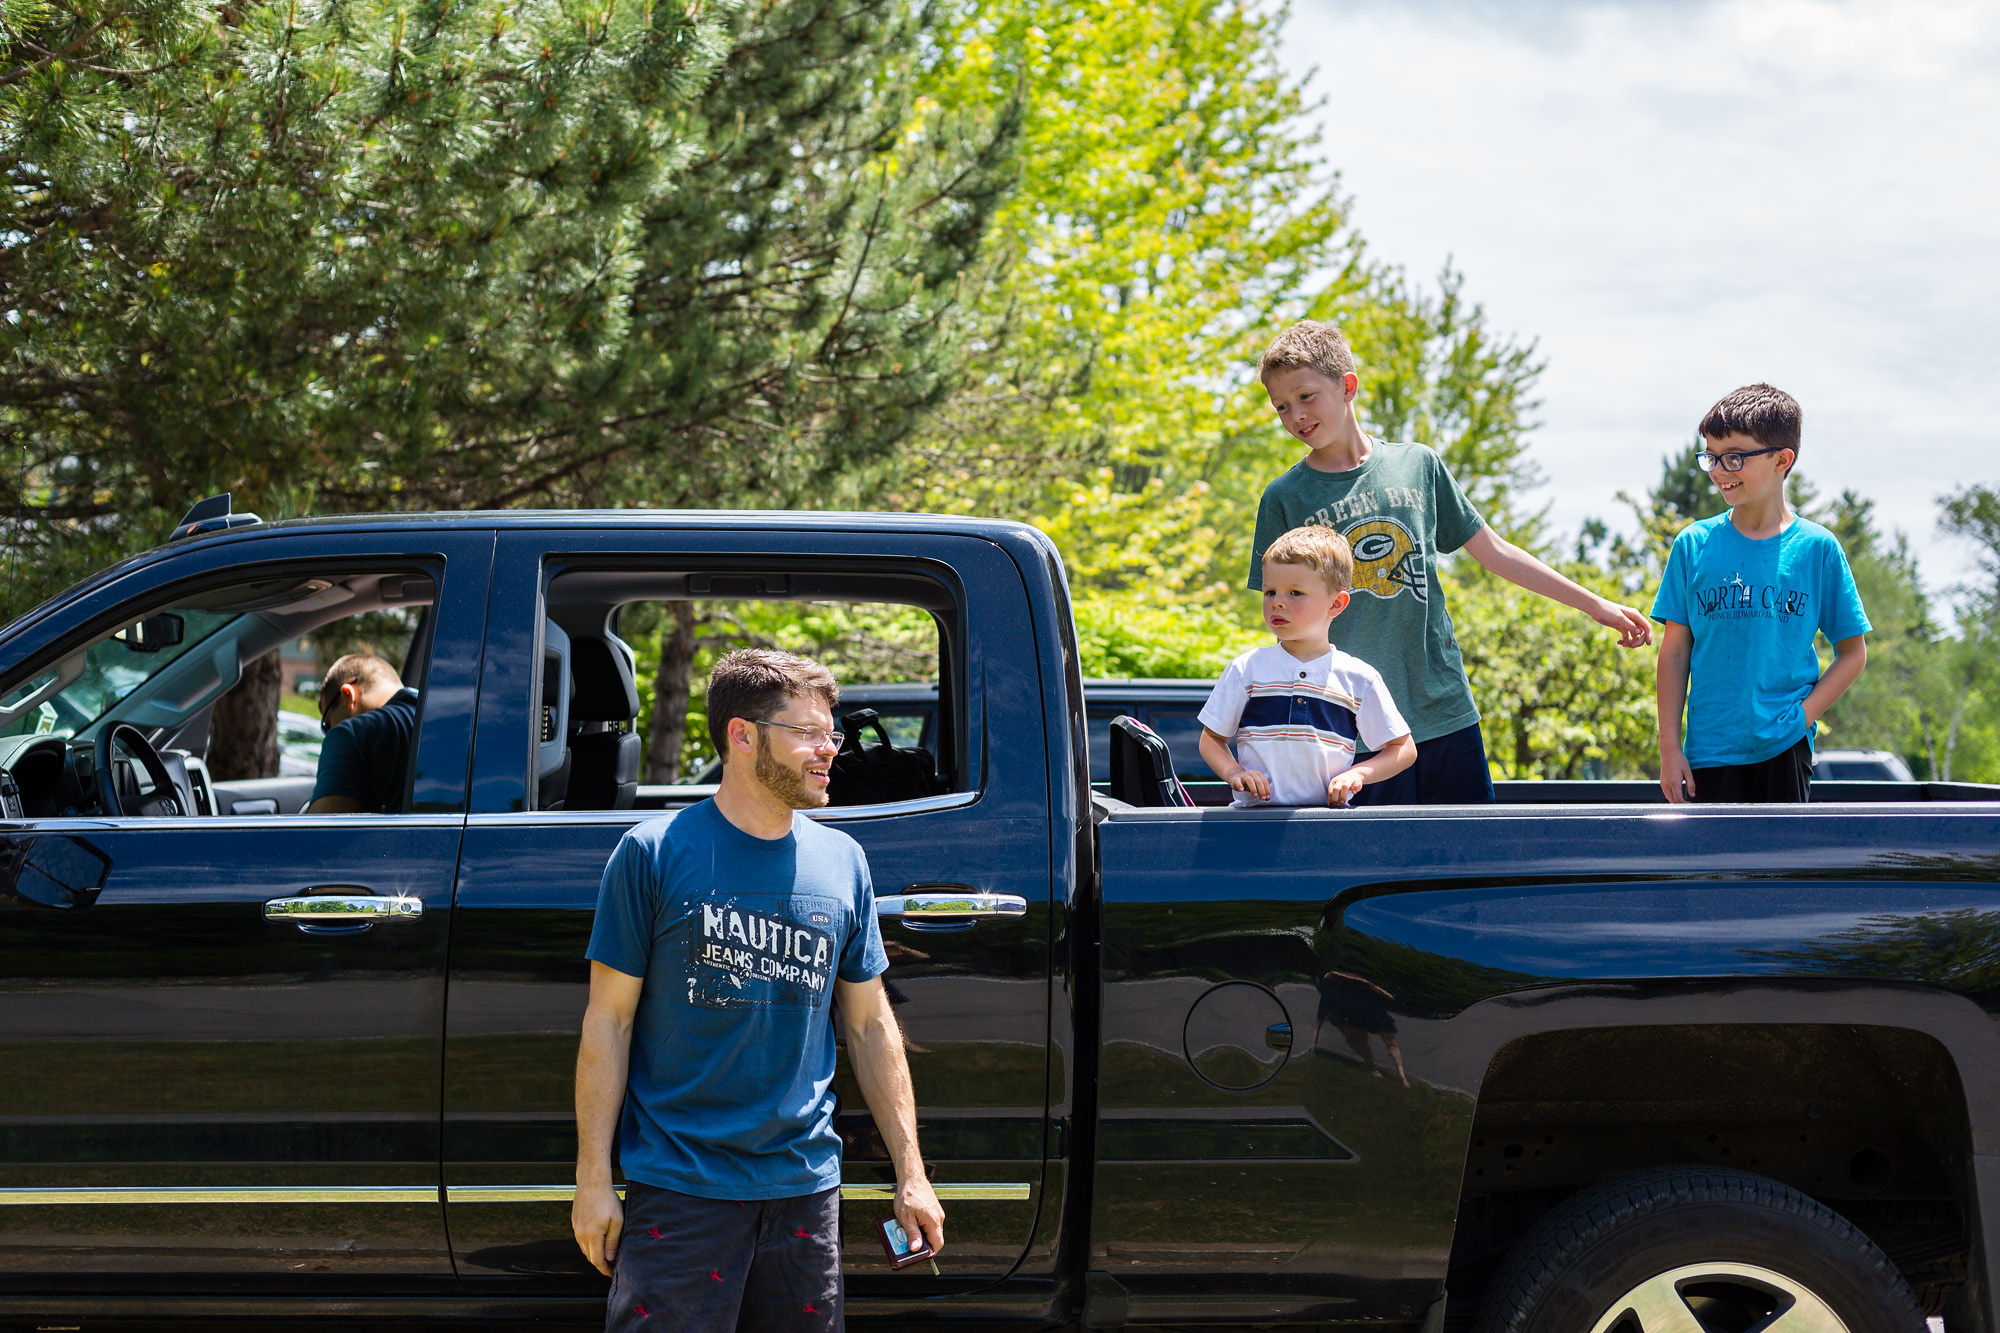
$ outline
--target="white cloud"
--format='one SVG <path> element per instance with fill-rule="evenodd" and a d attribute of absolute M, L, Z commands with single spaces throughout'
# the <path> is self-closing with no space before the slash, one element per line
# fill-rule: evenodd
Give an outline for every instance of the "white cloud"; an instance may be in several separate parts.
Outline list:
<path fill-rule="evenodd" d="M 1645 488 L 1712 400 L 1738 384 L 1769 379 L 1802 399 L 1808 421 L 1802 468 L 1827 493 L 1851 487 L 1876 500 L 1881 518 L 1911 535 L 1933 588 L 1970 574 L 1970 550 L 1935 534 L 1935 496 L 1966 481 L 2000 482 L 2000 421 L 1988 400 L 2000 258 L 1993 236 L 2000 184 L 2000 6 L 1939 0 L 1727 0 L 1720 3 L 1381 3 L 1297 0 L 1284 51 L 1295 73 L 1317 66 L 1327 152 L 1356 203 L 1355 220 L 1378 254 L 1428 276 L 1451 256 L 1499 328 L 1539 339 L 1549 364 L 1535 449 L 1560 526 L 1617 513 L 1616 490 Z"/>

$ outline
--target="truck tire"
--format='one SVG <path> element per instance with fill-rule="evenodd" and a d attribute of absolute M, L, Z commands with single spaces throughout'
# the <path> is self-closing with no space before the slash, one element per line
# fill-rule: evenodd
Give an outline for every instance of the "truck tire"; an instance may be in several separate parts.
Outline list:
<path fill-rule="evenodd" d="M 1924 1333 L 1925 1318 L 1906 1283 L 1881 1249 L 1842 1216 L 1789 1187 L 1748 1172 L 1676 1166 L 1621 1175 L 1584 1190 L 1545 1216 L 1516 1243 L 1489 1285 L 1476 1327 L 1478 1333 L 1702 1333 L 1765 1327 L 1772 1315 L 1790 1313 L 1770 1325 L 1790 1333 Z"/>

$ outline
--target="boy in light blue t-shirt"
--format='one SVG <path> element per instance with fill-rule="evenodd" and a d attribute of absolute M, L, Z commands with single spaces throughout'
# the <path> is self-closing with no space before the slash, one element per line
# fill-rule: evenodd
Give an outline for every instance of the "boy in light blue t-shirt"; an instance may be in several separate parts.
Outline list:
<path fill-rule="evenodd" d="M 1770 385 L 1758 384 L 1736 390 L 1714 404 L 1699 427 L 1705 445 L 1697 460 L 1729 506 L 1728 512 L 1690 525 L 1677 536 L 1651 614 L 1664 628 L 1656 675 L 1662 790 L 1671 802 L 1801 802 L 1809 799 L 1813 736 L 1819 719 L 1862 672 L 1866 660 L 1865 635 L 1871 630 L 1844 553 L 1831 531 L 1794 513 L 1783 490 L 1799 449 L 1802 413 L 1795 399 Z M 1834 646 L 1834 659 L 1822 674 L 1814 638 L 1822 632 Z"/>

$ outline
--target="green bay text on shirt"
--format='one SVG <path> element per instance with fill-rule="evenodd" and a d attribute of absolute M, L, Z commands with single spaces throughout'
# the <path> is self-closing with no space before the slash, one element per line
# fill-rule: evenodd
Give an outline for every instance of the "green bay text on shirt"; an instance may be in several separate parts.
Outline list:
<path fill-rule="evenodd" d="M 1333 528 L 1348 539 L 1354 556 L 1354 593 L 1348 609 L 1334 622 L 1331 636 L 1340 648 L 1377 668 L 1419 744 L 1470 726 L 1479 720 L 1435 567 L 1437 557 L 1459 549 L 1483 527 L 1483 520 L 1435 452 L 1423 445 L 1373 441 L 1369 460 L 1346 472 L 1321 472 L 1300 462 L 1267 485 L 1260 502 L 1248 578 L 1248 587 L 1260 591 L 1262 552 L 1279 536 L 1292 528 L 1314 524 Z"/>

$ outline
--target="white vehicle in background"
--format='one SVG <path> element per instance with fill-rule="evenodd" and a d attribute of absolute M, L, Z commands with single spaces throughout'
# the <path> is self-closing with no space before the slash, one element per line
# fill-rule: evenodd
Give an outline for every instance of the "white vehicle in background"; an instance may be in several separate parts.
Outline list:
<path fill-rule="evenodd" d="M 1816 755 L 1812 775 L 1813 781 L 1864 781 L 1915 782 L 1914 776 L 1901 758 L 1887 750 L 1824 750 Z"/>
<path fill-rule="evenodd" d="M 323 736 L 318 723 L 314 718 L 298 713 L 282 710 L 277 713 L 277 727 L 280 756 L 278 776 L 311 776 L 316 774 Z"/>

